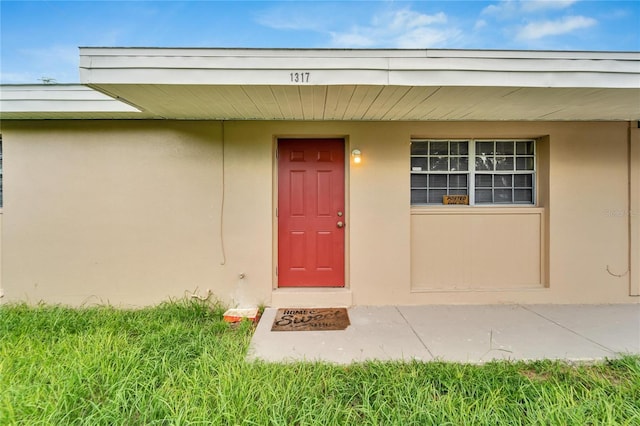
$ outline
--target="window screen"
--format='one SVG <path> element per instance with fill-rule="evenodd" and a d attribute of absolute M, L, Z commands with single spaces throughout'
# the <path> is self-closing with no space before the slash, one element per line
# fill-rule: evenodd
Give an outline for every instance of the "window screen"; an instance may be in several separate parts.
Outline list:
<path fill-rule="evenodd" d="M 413 140 L 411 146 L 410 166 L 411 170 L 411 205 L 436 205 L 443 204 L 445 195 L 469 195 L 469 204 L 535 204 L 535 168 L 536 164 L 534 140 Z"/>

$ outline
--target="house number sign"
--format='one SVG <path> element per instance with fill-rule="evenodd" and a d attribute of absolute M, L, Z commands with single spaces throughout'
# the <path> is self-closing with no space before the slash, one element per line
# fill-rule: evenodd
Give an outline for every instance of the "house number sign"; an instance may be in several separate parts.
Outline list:
<path fill-rule="evenodd" d="M 444 195 L 443 198 L 443 204 L 448 205 L 456 204 L 461 205 L 468 205 L 469 203 L 469 199 L 468 195 Z"/>
<path fill-rule="evenodd" d="M 309 83 L 310 79 L 310 72 L 302 71 L 298 72 L 291 72 L 290 75 L 290 82 L 293 83 Z"/>

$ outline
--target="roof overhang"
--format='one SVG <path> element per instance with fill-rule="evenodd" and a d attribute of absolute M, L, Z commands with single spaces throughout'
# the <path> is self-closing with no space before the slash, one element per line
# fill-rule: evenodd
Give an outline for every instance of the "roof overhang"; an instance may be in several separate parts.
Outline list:
<path fill-rule="evenodd" d="M 79 118 L 88 119 L 101 119 L 134 117 L 141 112 L 136 108 L 83 85 L 5 85 L 0 87 L 0 110 L 2 119 L 75 119 Z"/>
<path fill-rule="evenodd" d="M 140 111 L 127 113 L 133 118 L 252 120 L 598 120 L 640 120 L 640 52 L 572 52 L 538 51 L 302 49 L 206 49 L 170 48 L 80 48 L 80 77 L 82 83 Z"/>

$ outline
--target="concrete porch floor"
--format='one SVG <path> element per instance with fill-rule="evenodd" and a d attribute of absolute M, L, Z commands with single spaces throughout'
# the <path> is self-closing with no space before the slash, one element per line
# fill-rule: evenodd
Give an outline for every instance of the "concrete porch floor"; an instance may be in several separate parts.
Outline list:
<path fill-rule="evenodd" d="M 323 361 L 342 364 L 372 360 L 396 360 L 445 361 L 469 363 L 482 363 L 494 360 L 522 360 L 559 359 L 571 361 L 594 361 L 617 357 L 624 353 L 640 354 L 640 304 L 618 305 L 491 305 L 469 306 L 405 306 L 355 307 L 348 310 L 351 324 L 345 331 L 288 331 L 272 332 L 271 328 L 276 312 L 275 307 L 266 309 L 255 332 L 246 359 L 274 362 L 306 361 Z"/>

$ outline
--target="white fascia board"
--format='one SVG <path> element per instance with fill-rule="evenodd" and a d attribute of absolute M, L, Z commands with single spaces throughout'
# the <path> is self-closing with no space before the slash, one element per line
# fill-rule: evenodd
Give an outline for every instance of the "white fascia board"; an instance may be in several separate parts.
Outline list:
<path fill-rule="evenodd" d="M 298 71 L 265 69 L 257 70 L 238 69 L 234 70 L 182 69 L 129 69 L 125 72 L 101 69 L 90 70 L 80 69 L 80 80 L 95 87 L 105 88 L 109 85 L 121 84 L 187 85 L 205 85 L 222 86 L 226 85 L 243 86 L 311 86 L 334 85 L 385 85 L 389 84 L 389 71 L 373 70 L 311 70 L 307 69 Z M 297 73 L 305 73 L 306 83 L 296 83 L 291 75 Z"/>
<path fill-rule="evenodd" d="M 369 58 L 294 57 L 290 58 L 274 57 L 221 57 L 189 56 L 172 57 L 166 56 L 82 56 L 79 66 L 84 69 L 112 69 L 116 70 L 137 69 L 170 69 L 179 70 L 192 69 L 215 70 L 312 70 L 377 70 L 390 71 L 413 70 L 491 71 L 554 72 L 577 71 L 615 73 L 640 73 L 640 61 L 618 61 L 609 59 L 597 60 L 542 59 L 468 58 L 452 58 L 448 57 L 424 58 L 407 57 Z"/>
<path fill-rule="evenodd" d="M 539 87 L 640 88 L 640 52 L 561 52 L 409 50 L 257 49 L 171 49 L 81 48 L 80 71 L 81 83 L 99 86 L 110 84 L 151 84 L 260 85 L 368 85 L 445 86 Z M 297 73 L 304 73 L 309 78 L 301 82 L 291 77 Z"/>
<path fill-rule="evenodd" d="M 177 57 L 161 56 L 96 56 L 88 57 L 82 56 L 80 60 L 80 68 L 105 69 L 146 69 L 198 69 L 221 70 L 237 69 L 256 70 L 270 69 L 279 70 L 302 70 L 306 69 L 353 70 L 365 69 L 380 70 L 389 70 L 389 58 L 352 58 L 294 57 L 289 58 L 275 57 L 222 57 L 200 56 L 181 56 Z"/>
<path fill-rule="evenodd" d="M 80 113 L 91 112 L 108 112 L 137 113 L 141 111 L 136 108 L 83 85 L 2 85 L 0 89 L 0 112 L 4 113 L 57 112 L 76 112 Z"/>
<path fill-rule="evenodd" d="M 640 74 L 626 73 L 605 73 L 573 71 L 569 72 L 539 72 L 455 70 L 344 70 L 308 69 L 299 71 L 266 69 L 258 70 L 237 69 L 232 70 L 182 69 L 129 69 L 125 72 L 102 69 L 86 70 L 80 69 L 81 81 L 94 86 L 104 88 L 110 84 L 200 85 L 294 86 L 369 85 L 380 86 L 393 85 L 419 87 L 538 87 L 561 88 L 611 88 L 615 89 L 640 88 Z M 291 73 L 309 73 L 304 83 L 292 81 Z"/>

